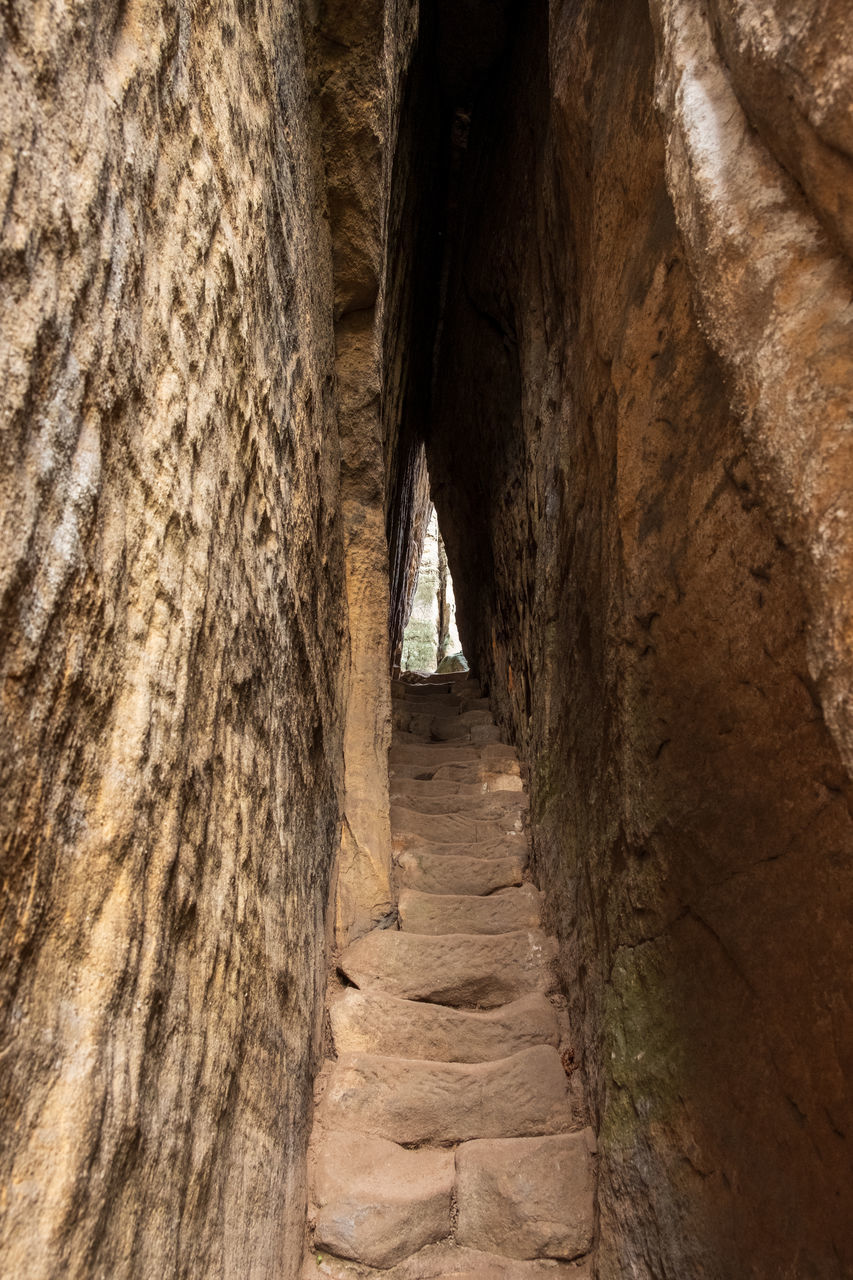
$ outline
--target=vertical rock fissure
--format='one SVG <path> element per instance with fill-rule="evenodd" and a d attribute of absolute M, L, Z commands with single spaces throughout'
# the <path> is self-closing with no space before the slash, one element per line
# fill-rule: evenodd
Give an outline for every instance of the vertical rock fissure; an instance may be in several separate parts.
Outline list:
<path fill-rule="evenodd" d="M 379 1270 L 390 1280 L 592 1274 L 596 1280 L 853 1276 L 853 523 L 853 93 L 849 0 L 85 0 L 6 0 L 0 8 L 0 411 L 6 447 L 0 477 L 0 846 L 3 862 L 0 974 L 0 1272 L 27 1280 L 346 1276 Z M 406 627 L 434 501 L 436 528 L 425 669 L 451 666 L 453 599 L 471 677 L 413 679 Z M 312 1079 L 321 1060 L 312 1174 L 314 1249 L 304 1252 Z"/>

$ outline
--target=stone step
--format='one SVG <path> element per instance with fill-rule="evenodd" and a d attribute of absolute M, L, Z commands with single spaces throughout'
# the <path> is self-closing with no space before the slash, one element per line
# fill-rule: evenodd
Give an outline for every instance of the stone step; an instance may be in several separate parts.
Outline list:
<path fill-rule="evenodd" d="M 519 888 L 506 889 L 488 896 L 434 894 L 408 889 L 400 891 L 398 906 L 401 929 L 411 933 L 437 935 L 461 933 L 494 935 L 534 928 L 540 924 L 540 894 L 532 885 L 527 884 Z"/>
<path fill-rule="evenodd" d="M 491 712 L 486 710 L 469 710 L 463 706 L 455 711 L 446 709 L 437 713 L 433 708 L 427 711 L 411 710 L 408 703 L 404 708 L 398 704 L 394 706 L 393 723 L 395 729 L 435 743 L 443 743 L 456 740 L 487 741 L 499 741 L 499 731 L 495 729 Z M 485 726 L 490 732 L 484 735 L 480 732 Z"/>
<path fill-rule="evenodd" d="M 559 1045 L 559 1032 L 555 1012 L 547 998 L 536 992 L 489 1011 L 462 1011 L 454 1008 L 398 998 L 378 992 L 363 992 L 349 987 L 330 1007 L 333 1040 L 337 1053 L 369 1053 L 419 1059 L 474 1063 L 504 1058 L 534 1045 Z"/>
<path fill-rule="evenodd" d="M 472 743 L 480 745 L 503 745 L 500 728 L 492 723 L 476 724 L 470 726 L 469 738 Z M 440 736 L 433 730 L 433 737 Z"/>
<path fill-rule="evenodd" d="M 587 1253 L 592 1246 L 594 1225 L 594 1134 L 591 1129 L 555 1136 L 464 1142 L 456 1152 L 457 1183 L 456 1192 L 458 1216 L 456 1239 L 461 1245 L 523 1259 L 546 1257 L 569 1260 Z"/>
<path fill-rule="evenodd" d="M 482 820 L 467 813 L 451 813 L 425 814 L 398 804 L 390 804 L 391 833 L 395 841 L 421 844 L 425 842 L 456 843 L 488 842 L 521 831 L 523 826 L 521 814 L 517 811 L 507 810 L 497 818 Z"/>
<path fill-rule="evenodd" d="M 555 943 L 540 930 L 497 935 L 452 934 L 440 936 L 420 935 L 391 929 L 373 931 L 346 947 L 339 960 L 339 970 L 360 989 L 380 988 L 395 996 L 461 1007 L 494 1007 L 534 991 L 549 992 L 554 986 Z"/>
<path fill-rule="evenodd" d="M 538 1045 L 497 1061 L 469 1064 L 414 1060 L 371 1054 L 343 1054 L 334 1065 L 318 1111 L 323 1127 L 372 1134 L 401 1144 L 458 1142 L 478 1138 L 529 1136 L 567 1132 L 571 1122 L 567 1078 L 555 1047 Z"/>
<path fill-rule="evenodd" d="M 409 717 L 408 724 L 400 727 L 407 729 L 409 733 L 433 743 L 448 743 L 467 742 L 471 740 L 471 726 L 467 724 L 464 716 L 459 714 L 452 716 L 417 715 Z"/>
<path fill-rule="evenodd" d="M 403 858 L 407 852 L 420 856 L 444 857 L 469 856 L 485 861 L 494 858 L 519 857 L 526 861 L 529 850 L 527 833 L 513 833 L 491 840 L 474 843 L 457 843 L 437 841 L 420 841 L 413 835 L 394 840 L 395 850 L 395 858 Z"/>
<path fill-rule="evenodd" d="M 470 700 L 460 693 L 443 694 L 432 692 L 428 694 L 410 695 L 405 693 L 393 696 L 394 711 L 402 711 L 409 710 L 419 713 L 432 710 L 438 713 L 445 713 L 449 710 L 458 709 Z"/>
<path fill-rule="evenodd" d="M 461 783 L 439 779 L 407 777 L 396 773 L 389 779 L 392 793 L 398 789 L 413 797 L 441 797 L 465 799 L 486 798 L 492 793 L 501 798 L 505 798 L 507 802 L 526 803 L 527 797 L 511 788 L 504 792 L 497 790 L 488 793 L 480 782 Z"/>
<path fill-rule="evenodd" d="M 318 1250 L 329 1249 L 339 1256 L 354 1259 L 373 1267 L 386 1268 L 429 1244 L 442 1240 L 450 1234 L 454 1175 L 454 1152 L 443 1150 L 408 1151 L 390 1141 L 360 1133 L 325 1130 L 316 1146 L 312 1182 L 312 1197 L 315 1208 L 314 1243 Z"/>
<path fill-rule="evenodd" d="M 509 791 L 484 792 L 478 789 L 468 794 L 445 790 L 447 784 L 430 781 L 401 780 L 392 787 L 390 795 L 392 806 L 419 814 L 443 815 L 461 813 L 480 820 L 499 820 L 508 815 L 512 818 L 518 818 L 528 807 L 528 798 L 523 792 Z"/>
<path fill-rule="evenodd" d="M 379 1271 L 313 1250 L 306 1255 L 300 1280 L 368 1280 L 372 1277 L 379 1277 L 383 1280 L 589 1280 L 592 1274 L 590 1264 L 562 1263 L 549 1260 L 522 1261 L 460 1247 L 450 1241 L 427 1247 L 389 1269 Z"/>
<path fill-rule="evenodd" d="M 426 743 L 411 739 L 409 735 L 397 732 L 397 742 L 389 749 L 389 763 L 412 763 L 429 767 L 438 767 L 459 764 L 479 763 L 482 767 L 495 771 L 513 772 L 510 762 L 518 769 L 517 755 L 512 747 L 499 743 L 487 743 L 482 745 L 460 744 Z"/>
<path fill-rule="evenodd" d="M 434 679 L 419 681 L 405 681 L 395 680 L 391 682 L 391 697 L 431 697 L 475 692 L 480 697 L 480 685 L 475 679 L 465 677 L 467 673 L 454 673 Z"/>
<path fill-rule="evenodd" d="M 459 784 L 472 787 L 483 792 L 498 791 L 514 791 L 521 793 L 524 786 L 517 763 L 509 762 L 506 772 L 481 767 L 475 764 L 451 765 L 396 764 L 389 771 L 390 780 L 400 780 Z"/>
<path fill-rule="evenodd" d="M 450 764 L 479 764 L 481 757 L 480 749 L 470 743 L 450 746 L 434 743 L 418 742 L 411 739 L 410 735 L 405 735 L 397 731 L 389 753 L 389 763 L 392 768 L 402 765 L 413 765 L 424 769 L 441 767 Z M 502 762 L 501 768 L 505 767 Z"/>
<path fill-rule="evenodd" d="M 527 860 L 526 850 L 518 855 L 485 857 L 459 856 L 406 850 L 395 857 L 395 877 L 399 886 L 436 894 L 462 894 L 485 895 L 499 889 L 521 884 Z"/>

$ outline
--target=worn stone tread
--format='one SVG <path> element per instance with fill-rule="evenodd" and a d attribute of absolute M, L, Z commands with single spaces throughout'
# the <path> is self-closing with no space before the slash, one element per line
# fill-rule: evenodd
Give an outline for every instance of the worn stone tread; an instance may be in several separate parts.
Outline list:
<path fill-rule="evenodd" d="M 415 765 L 423 768 L 462 764 L 473 765 L 479 764 L 481 760 L 481 749 L 471 744 L 464 744 L 449 746 L 412 740 L 405 741 L 406 736 L 398 731 L 389 752 L 389 763 L 392 769 L 400 765 Z M 494 767 L 493 761 L 487 767 Z"/>
<path fill-rule="evenodd" d="M 508 761 L 506 771 L 482 767 L 478 764 L 460 763 L 447 765 L 433 764 L 395 764 L 390 771 L 391 780 L 429 781 L 459 783 L 476 787 L 484 792 L 495 791 L 515 791 L 522 795 L 524 785 L 517 762 Z"/>
<path fill-rule="evenodd" d="M 401 929 L 413 933 L 439 935 L 458 933 L 498 934 L 535 928 L 540 924 L 540 894 L 532 885 L 527 884 L 519 888 L 504 890 L 488 896 L 441 894 L 432 894 L 410 889 L 400 891 L 398 905 Z"/>
<path fill-rule="evenodd" d="M 483 791 L 481 786 L 476 786 L 467 791 L 458 791 L 459 784 L 447 784 L 414 780 L 406 780 L 391 787 L 390 794 L 392 807 L 398 807 L 412 814 L 431 815 L 465 814 L 480 821 L 500 820 L 507 816 L 518 819 L 528 807 L 527 797 L 524 792 L 506 791 Z"/>
<path fill-rule="evenodd" d="M 433 854 L 421 851 L 404 851 L 395 857 L 395 874 L 400 886 L 435 894 L 488 894 L 499 889 L 521 884 L 527 860 L 525 848 L 519 855 L 478 857 L 466 855 Z"/>
<path fill-rule="evenodd" d="M 339 1130 L 326 1130 L 316 1148 L 312 1180 L 312 1196 L 316 1207 L 314 1235 L 316 1247 L 384 1269 L 427 1245 L 443 1239 L 450 1233 L 452 1198 L 455 1173 L 453 1151 L 438 1150 L 409 1151 L 385 1139 Z"/>
<path fill-rule="evenodd" d="M 435 857 L 453 857 L 466 856 L 484 859 L 510 857 L 519 857 L 526 860 L 529 852 L 529 843 L 526 833 L 510 833 L 487 841 L 454 843 L 438 841 L 425 841 L 421 844 L 413 837 L 394 838 L 395 857 L 401 857 L 407 852 Z"/>
<path fill-rule="evenodd" d="M 461 1247 L 449 1242 L 427 1247 L 391 1268 L 379 1271 L 327 1255 L 321 1255 L 318 1262 L 318 1251 L 307 1254 L 300 1280 L 368 1280 L 381 1275 L 382 1280 L 589 1280 L 591 1273 L 589 1263 L 565 1263 L 549 1260 L 522 1261 Z"/>
<path fill-rule="evenodd" d="M 508 811 L 496 818 L 483 820 L 465 813 L 424 814 L 393 803 L 390 809 L 391 832 L 394 840 L 420 844 L 437 842 L 444 843 L 468 843 L 487 842 L 511 834 L 520 832 L 522 828 L 522 815 Z"/>
<path fill-rule="evenodd" d="M 581 1132 L 520 1139 L 478 1140 L 462 1144 L 456 1151 L 458 1220 L 455 1237 L 460 1244 L 521 1258 L 551 1257 L 568 1260 L 587 1253 L 592 1245 L 594 1226 L 594 1135 L 589 1128 Z"/>
<path fill-rule="evenodd" d="M 534 993 L 489 1011 L 463 1011 L 451 1007 L 401 999 L 378 992 L 365 992 L 349 987 L 330 1008 L 330 1015 L 334 1045 L 338 1054 L 361 1052 L 449 1062 L 484 1062 L 506 1057 L 536 1044 L 559 1045 L 559 1030 L 554 1009 L 544 995 Z"/>
<path fill-rule="evenodd" d="M 344 949 L 338 966 L 348 979 L 363 990 L 378 987 L 395 996 L 458 1006 L 493 1007 L 533 991 L 550 991 L 553 986 L 554 942 L 540 930 L 494 935 L 455 934 L 440 936 L 418 935 L 390 929 L 374 930 Z"/>
<path fill-rule="evenodd" d="M 555 1134 L 567 1131 L 571 1122 L 567 1079 L 556 1049 L 540 1044 L 499 1060 L 470 1064 L 415 1060 L 372 1054 L 343 1054 L 334 1065 L 319 1108 L 324 1127 L 371 1133 L 398 1143 L 458 1142 L 470 1139 Z"/>

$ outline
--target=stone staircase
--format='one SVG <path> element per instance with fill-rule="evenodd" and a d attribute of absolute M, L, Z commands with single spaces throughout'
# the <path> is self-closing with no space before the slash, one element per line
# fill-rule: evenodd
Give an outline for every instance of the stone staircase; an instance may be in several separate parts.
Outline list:
<path fill-rule="evenodd" d="M 588 1277 L 594 1225 L 595 1144 L 572 1086 L 563 1005 L 553 988 L 553 944 L 540 928 L 540 892 L 525 879 L 528 855 L 523 784 L 514 750 L 504 744 L 475 683 L 464 676 L 393 682 L 395 735 L 390 755 L 392 835 L 399 926 L 374 930 L 348 947 L 337 961 L 342 985 L 329 995 L 333 1055 L 320 1075 L 309 1161 L 311 1200 L 303 1276 L 347 1280 L 378 1275 L 394 1280 L 516 1280 L 537 1277 Z"/>

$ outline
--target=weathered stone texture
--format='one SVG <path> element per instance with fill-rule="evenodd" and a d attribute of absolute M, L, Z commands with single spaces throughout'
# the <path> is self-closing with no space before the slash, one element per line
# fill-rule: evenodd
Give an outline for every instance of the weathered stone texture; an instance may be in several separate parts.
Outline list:
<path fill-rule="evenodd" d="M 331 274 L 296 5 L 291 3 L 12 2 L 3 7 L 0 373 L 4 422 L 2 610 L 3 726 L 0 749 L 3 856 L 0 1271 L 19 1277 L 266 1276 L 292 1272 L 301 1247 L 302 1178 L 327 882 L 338 824 L 339 676 L 346 646 L 331 329 Z"/>
<path fill-rule="evenodd" d="M 534 861 L 558 935 L 575 1045 L 600 1143 L 600 1276 L 841 1276 L 853 1269 L 850 1199 L 851 954 L 850 681 L 850 445 L 850 296 L 841 222 L 850 202 L 848 125 L 852 82 L 837 29 L 842 6 L 802 7 L 761 5 L 763 34 L 755 36 L 757 6 L 716 3 L 715 47 L 697 5 L 655 1 L 653 25 L 643 3 L 528 5 L 491 80 L 469 99 L 470 131 L 459 136 L 448 227 L 451 252 L 428 462 L 457 592 L 462 643 L 530 765 Z M 728 80 L 715 49 L 734 49 Z M 786 130 L 796 102 L 802 127 Z"/>

